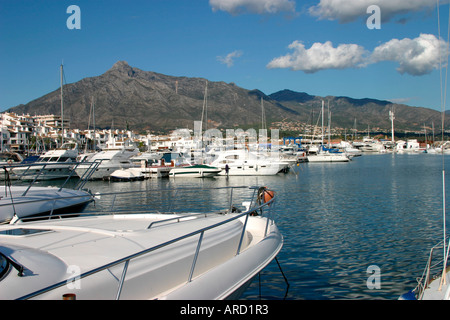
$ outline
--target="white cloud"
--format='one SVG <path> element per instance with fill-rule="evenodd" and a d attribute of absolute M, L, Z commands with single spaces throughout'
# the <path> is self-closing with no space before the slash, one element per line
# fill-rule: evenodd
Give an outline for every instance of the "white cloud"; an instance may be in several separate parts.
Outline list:
<path fill-rule="evenodd" d="M 274 14 L 282 12 L 295 12 L 295 1 L 289 0 L 210 0 L 209 2 L 214 12 L 215 11 L 225 11 L 231 14 L 238 14 L 246 12 L 260 14 Z"/>
<path fill-rule="evenodd" d="M 350 22 L 362 18 L 367 19 L 367 8 L 372 5 L 376 5 L 380 7 L 382 21 L 390 21 L 394 16 L 419 11 L 425 9 L 431 9 L 436 6 L 436 0 L 383 0 L 320 0 L 319 4 L 310 8 L 309 11 L 311 15 L 316 16 L 320 19 L 337 20 L 342 23 Z M 449 0 L 444 0 L 440 3 L 447 3 Z"/>
<path fill-rule="evenodd" d="M 234 64 L 234 59 L 239 57 L 243 55 L 242 51 L 238 50 L 237 50 L 230 53 L 224 57 L 220 56 L 217 57 L 218 61 L 219 61 L 223 64 L 225 64 L 229 67 L 233 66 Z"/>
<path fill-rule="evenodd" d="M 402 74 L 408 74 L 417 76 L 428 74 L 439 67 L 439 56 L 441 55 L 442 61 L 446 61 L 445 52 L 447 49 L 447 45 L 445 41 L 437 39 L 434 35 L 428 34 L 422 34 L 414 39 L 405 38 L 401 40 L 395 39 L 389 41 L 375 48 L 371 53 L 361 46 L 354 44 L 341 44 L 335 48 L 329 41 L 324 43 L 314 43 L 308 50 L 300 41 L 295 41 L 288 46 L 293 52 L 273 59 L 266 67 L 270 69 L 275 68 L 288 68 L 295 71 L 302 71 L 306 73 L 314 73 L 321 70 L 330 69 L 360 68 L 368 65 L 385 61 L 393 61 L 399 64 L 397 71 Z"/>
<path fill-rule="evenodd" d="M 439 56 L 442 55 L 442 62 L 445 57 L 446 45 L 445 41 L 436 39 L 438 38 L 433 35 L 429 34 L 421 34 L 420 36 L 414 39 L 405 38 L 401 40 L 393 39 L 375 48 L 370 59 L 372 63 L 383 61 L 394 61 L 399 63 L 398 72 L 402 74 L 407 73 L 411 75 L 422 75 L 430 73 L 435 69 L 439 68 Z"/>
<path fill-rule="evenodd" d="M 294 50 L 293 53 L 273 59 L 267 66 L 269 68 L 289 68 L 295 71 L 303 71 L 306 73 L 314 73 L 321 70 L 328 69 L 340 69 L 358 67 L 365 61 L 365 55 L 367 54 L 363 47 L 355 44 L 342 44 L 335 48 L 333 46 L 331 42 L 319 43 L 314 43 L 310 49 L 306 49 L 303 43 L 295 41 L 288 46 L 288 48 Z"/>

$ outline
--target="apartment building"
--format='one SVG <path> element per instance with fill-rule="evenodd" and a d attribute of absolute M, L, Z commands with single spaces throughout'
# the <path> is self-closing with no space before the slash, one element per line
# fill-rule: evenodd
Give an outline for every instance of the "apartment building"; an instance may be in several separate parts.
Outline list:
<path fill-rule="evenodd" d="M 17 152 L 24 152 L 28 149 L 28 145 L 31 137 L 33 134 L 34 123 L 33 118 L 29 115 L 18 115 L 14 113 L 4 113 L 0 115 L 0 126 L 2 135 L 1 144 L 2 151 L 7 150 Z"/>

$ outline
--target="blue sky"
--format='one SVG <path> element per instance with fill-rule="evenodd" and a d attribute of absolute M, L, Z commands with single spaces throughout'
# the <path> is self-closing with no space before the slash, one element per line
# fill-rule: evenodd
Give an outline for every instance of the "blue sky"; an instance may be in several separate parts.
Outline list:
<path fill-rule="evenodd" d="M 126 60 L 132 67 L 177 76 L 202 77 L 214 81 L 233 82 L 246 89 L 259 89 L 268 94 L 285 89 L 323 96 L 328 95 L 383 99 L 441 110 L 438 53 L 445 49 L 445 41 L 438 39 L 438 25 L 436 0 L 319 0 L 315 1 L 273 0 L 82 0 L 0 0 L 0 111 L 37 98 L 59 88 L 59 65 L 64 61 L 66 83 L 71 83 L 106 72 L 117 60 Z M 68 29 L 66 22 L 72 16 L 66 10 L 71 4 L 80 7 L 81 29 Z M 381 20 L 370 20 L 372 24 L 378 21 L 381 29 L 368 29 L 367 20 L 375 12 L 367 13 L 367 8 L 374 4 L 378 6 Z M 447 40 L 448 4 L 440 6 L 441 37 Z"/>

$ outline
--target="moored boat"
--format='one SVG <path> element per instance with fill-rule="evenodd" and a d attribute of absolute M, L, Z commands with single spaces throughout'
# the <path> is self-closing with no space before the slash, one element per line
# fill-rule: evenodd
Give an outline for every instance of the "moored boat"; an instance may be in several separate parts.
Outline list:
<path fill-rule="evenodd" d="M 90 176 L 90 180 L 104 179 L 108 179 L 112 172 L 121 169 L 125 169 L 139 166 L 133 163 L 130 159 L 138 154 L 139 150 L 133 145 L 126 145 L 122 142 L 118 142 L 113 139 L 108 143 L 108 147 L 90 157 L 88 162 L 100 162 L 100 163 L 96 170 Z M 75 169 L 76 173 L 81 177 L 89 170 L 90 166 L 89 164 L 80 164 Z"/>
<path fill-rule="evenodd" d="M 0 217 L 0 223 L 5 223 L 15 218 L 36 217 L 53 214 L 57 215 L 65 212 L 76 213 L 81 212 L 93 199 L 91 194 L 87 191 L 53 187 L 36 187 L 28 188 L 28 186 L 0 186 Z"/>
<path fill-rule="evenodd" d="M 220 172 L 223 170 L 213 166 L 205 165 L 197 164 L 199 165 L 194 165 L 180 166 L 171 168 L 169 173 L 169 177 L 186 177 L 202 178 L 213 177 L 220 174 Z"/>
<path fill-rule="evenodd" d="M 209 164 L 223 170 L 218 175 L 240 176 L 275 175 L 281 172 L 285 172 L 289 167 L 289 163 L 283 161 L 279 159 L 270 158 L 262 154 L 251 152 L 241 149 L 235 150 L 227 150 L 219 152 L 217 158 Z"/>
<path fill-rule="evenodd" d="M 276 257 L 283 245 L 283 238 L 273 219 L 273 204 L 276 198 L 273 192 L 265 198 L 266 188 L 240 187 L 225 189 L 247 191 L 251 198 L 243 212 L 237 211 L 230 206 L 221 211 L 206 213 L 183 213 L 171 214 L 149 213 L 91 215 L 55 220 L 28 222 L 20 221 L 13 225 L 0 226 L 1 255 L 0 299 L 62 299 L 65 294 L 75 294 L 77 299 L 176 299 L 203 300 L 236 298 L 255 276 Z M 21 276 L 17 277 L 16 272 L 9 272 L 15 267 Z"/>
<path fill-rule="evenodd" d="M 38 159 L 27 166 L 17 167 L 11 173 L 11 179 L 30 180 L 44 180 L 63 179 L 73 175 L 72 168 L 75 163 L 76 163 L 78 154 L 78 145 L 75 143 L 64 143 L 60 148 L 48 151 L 39 157 Z"/>
<path fill-rule="evenodd" d="M 338 150 L 334 150 L 326 148 L 322 145 L 317 154 L 309 155 L 307 156 L 308 162 L 349 162 L 350 158 L 347 154 L 342 152 L 338 152 Z"/>
<path fill-rule="evenodd" d="M 114 181 L 131 181 L 144 180 L 146 177 L 144 173 L 143 174 L 143 169 L 139 168 L 128 168 L 126 169 L 119 169 L 110 174 L 109 179 L 109 180 Z"/>
<path fill-rule="evenodd" d="M 400 296 L 399 300 L 450 300 L 450 266 L 448 266 L 449 245 L 450 237 L 447 237 L 446 239 L 440 242 L 431 248 L 428 260 L 426 264 L 425 268 L 421 277 L 417 279 L 417 286 L 412 290 Z"/>

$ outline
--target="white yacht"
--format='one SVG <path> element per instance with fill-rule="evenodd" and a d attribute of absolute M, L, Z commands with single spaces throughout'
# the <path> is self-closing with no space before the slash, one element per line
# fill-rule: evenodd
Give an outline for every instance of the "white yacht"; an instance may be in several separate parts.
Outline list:
<path fill-rule="evenodd" d="M 245 149 L 240 149 L 236 150 L 227 150 L 219 152 L 216 159 L 210 163 L 210 165 L 222 169 L 219 175 L 240 176 L 267 175 L 275 175 L 288 169 L 289 167 L 289 163 L 283 161 L 278 158 L 269 158 L 262 154 L 253 152 L 246 151 Z"/>
<path fill-rule="evenodd" d="M 23 157 L 19 154 L 15 152 L 0 152 L 0 165 L 7 165 L 21 163 L 19 162 L 23 161 Z"/>
<path fill-rule="evenodd" d="M 111 181 L 137 181 L 146 179 L 148 177 L 146 174 L 145 169 L 140 168 L 140 167 L 136 168 L 132 167 L 134 168 L 119 169 L 114 171 L 110 174 L 109 179 Z"/>
<path fill-rule="evenodd" d="M 236 299 L 250 283 L 252 279 L 276 257 L 283 245 L 283 238 L 273 219 L 273 203 L 277 197 L 265 197 L 262 192 L 269 192 L 264 188 L 238 187 L 254 197 L 257 190 L 258 198 L 246 203 L 245 212 L 233 212 L 227 209 L 218 212 L 204 213 L 163 214 L 159 213 L 139 213 L 94 215 L 30 222 L 19 221 L 15 224 L 0 226 L 0 299 L 64 299 L 68 297 L 79 300 L 83 299 L 190 300 Z"/>
<path fill-rule="evenodd" d="M 222 169 L 212 166 L 199 164 L 197 165 L 183 165 L 171 168 L 169 173 L 169 177 L 175 177 L 179 178 L 183 177 L 188 178 L 202 178 L 213 177 L 221 173 Z"/>
<path fill-rule="evenodd" d="M 78 153 L 78 145 L 75 143 L 64 143 L 60 148 L 48 151 L 37 159 L 37 161 L 26 166 L 15 168 L 10 174 L 12 179 L 31 180 L 48 180 L 66 178 L 73 175 L 72 168 L 77 159 Z"/>
<path fill-rule="evenodd" d="M 347 141 L 342 140 L 339 145 L 340 148 L 347 154 L 353 157 L 361 156 L 362 155 L 362 151 L 359 149 L 354 147 L 353 144 Z"/>
<path fill-rule="evenodd" d="M 322 145 L 317 154 L 309 155 L 307 156 L 308 162 L 314 163 L 315 162 L 348 162 L 350 161 L 350 157 L 345 153 L 341 152 L 335 152 L 328 149 L 323 146 Z"/>
<path fill-rule="evenodd" d="M 0 223 L 5 223 L 18 218 L 33 217 L 56 214 L 67 212 L 75 213 L 83 210 L 93 199 L 91 194 L 86 191 L 55 187 L 15 186 L 0 186 Z"/>
<path fill-rule="evenodd" d="M 382 142 L 379 141 L 368 136 L 364 136 L 363 139 L 362 143 L 359 144 L 358 147 L 362 152 L 373 153 L 381 153 L 385 152 L 385 147 Z"/>
<path fill-rule="evenodd" d="M 289 162 L 293 164 L 300 162 L 305 162 L 307 159 L 306 151 L 301 149 L 296 145 L 282 145 L 284 146 L 280 146 L 279 151 L 280 158 L 281 160 Z"/>
<path fill-rule="evenodd" d="M 415 139 L 409 139 L 406 141 L 401 140 L 397 142 L 396 149 L 397 153 L 402 154 L 406 153 L 411 154 L 424 153 L 426 150 L 426 148 L 420 147 L 420 143 Z"/>
<path fill-rule="evenodd" d="M 139 149 L 132 145 L 127 145 L 123 142 L 117 142 L 113 140 L 108 145 L 108 146 L 88 159 L 89 163 L 100 162 L 97 168 L 90 177 L 91 180 L 102 179 L 107 179 L 115 171 L 121 169 L 125 169 L 139 166 L 133 163 L 130 159 L 139 153 Z M 88 164 L 80 164 L 74 169 L 78 176 L 82 177 L 91 166 Z"/>

